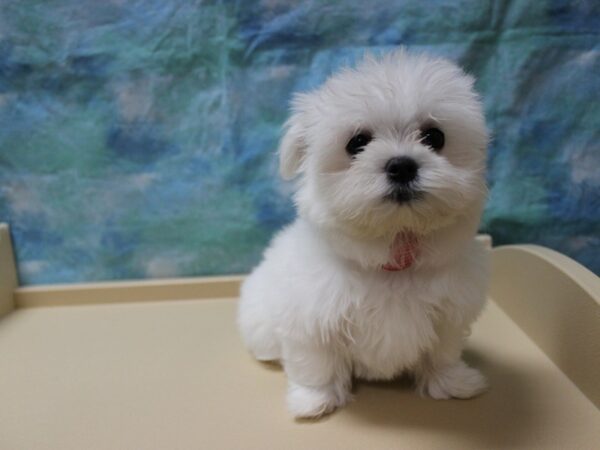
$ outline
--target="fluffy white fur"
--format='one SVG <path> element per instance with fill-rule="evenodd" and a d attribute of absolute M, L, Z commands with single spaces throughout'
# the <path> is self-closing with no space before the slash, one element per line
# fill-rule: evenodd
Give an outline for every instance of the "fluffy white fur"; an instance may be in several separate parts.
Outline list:
<path fill-rule="evenodd" d="M 485 257 L 474 239 L 485 198 L 485 153 L 488 139 L 480 102 L 473 88 L 473 79 L 450 61 L 398 51 L 381 58 L 367 57 L 357 68 L 341 70 L 315 91 L 296 95 L 279 151 L 281 173 L 286 179 L 300 175 L 295 197 L 299 218 L 274 238 L 261 263 L 243 283 L 238 320 L 244 342 L 258 360 L 280 360 L 290 382 L 286 403 L 295 417 L 317 417 L 349 402 L 352 377 L 386 380 L 408 371 L 414 374 L 418 391 L 437 399 L 468 398 L 486 389 L 484 376 L 460 360 L 464 339 L 484 304 L 487 276 Z M 384 199 L 391 187 L 383 168 L 390 158 L 403 155 L 411 156 L 421 167 L 414 187 L 424 194 L 422 198 L 401 204 Z M 381 268 L 388 260 L 395 235 L 408 231 L 419 236 L 419 254 L 411 266 L 401 271 L 386 271 Z M 434 125 L 445 133 L 446 144 L 439 154 L 422 143 L 420 130 Z M 353 159 L 346 152 L 346 144 L 358 130 L 370 130 L 374 139 Z"/>

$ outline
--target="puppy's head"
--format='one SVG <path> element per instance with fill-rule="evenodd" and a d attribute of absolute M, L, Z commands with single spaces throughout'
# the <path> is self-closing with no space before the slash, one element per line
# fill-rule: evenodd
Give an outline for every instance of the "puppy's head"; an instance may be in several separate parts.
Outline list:
<path fill-rule="evenodd" d="M 336 74 L 317 90 L 295 95 L 292 110 L 280 148 L 280 170 L 284 179 L 301 175 L 296 201 L 301 215 L 317 225 L 340 227 L 356 233 L 374 236 L 409 230 L 424 234 L 452 223 L 460 216 L 479 209 L 485 197 L 485 151 L 488 139 L 480 102 L 473 88 L 473 79 L 452 63 L 446 60 L 398 51 L 379 59 L 368 57 L 354 69 L 346 69 Z"/>

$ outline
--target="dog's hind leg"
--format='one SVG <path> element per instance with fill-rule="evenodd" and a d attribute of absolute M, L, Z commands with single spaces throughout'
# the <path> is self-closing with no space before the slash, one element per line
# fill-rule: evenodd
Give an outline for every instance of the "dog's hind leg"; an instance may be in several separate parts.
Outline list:
<path fill-rule="evenodd" d="M 242 287 L 240 301 L 238 309 L 238 323 L 243 342 L 257 360 L 264 361 L 274 361 L 281 359 L 281 353 L 280 344 L 270 312 L 268 305 L 260 289 L 256 289 L 255 280 L 250 277 Z"/>

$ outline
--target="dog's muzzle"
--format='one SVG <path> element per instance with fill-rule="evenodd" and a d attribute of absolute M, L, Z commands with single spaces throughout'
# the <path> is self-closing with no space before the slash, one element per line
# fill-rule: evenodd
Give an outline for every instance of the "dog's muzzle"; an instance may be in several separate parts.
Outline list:
<path fill-rule="evenodd" d="M 412 189 L 404 188 L 395 188 L 385 195 L 384 199 L 390 201 L 400 204 L 406 203 L 417 200 L 421 199 L 424 195 L 422 191 Z"/>

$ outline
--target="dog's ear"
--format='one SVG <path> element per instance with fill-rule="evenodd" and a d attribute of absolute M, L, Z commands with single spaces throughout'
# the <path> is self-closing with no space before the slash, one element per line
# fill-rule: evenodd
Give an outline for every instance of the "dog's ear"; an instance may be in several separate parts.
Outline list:
<path fill-rule="evenodd" d="M 296 112 L 290 118 L 284 125 L 284 134 L 279 146 L 279 167 L 282 178 L 289 180 L 295 177 L 301 170 L 302 163 L 304 159 L 306 150 L 306 146 L 304 134 L 304 128 L 300 120 L 300 113 Z"/>
<path fill-rule="evenodd" d="M 280 142 L 279 149 L 280 174 L 284 179 L 289 180 L 293 178 L 303 170 L 303 165 L 306 155 L 307 146 L 306 133 L 307 133 L 305 119 L 311 104 L 309 93 L 296 93 L 293 97 L 291 104 L 292 115 L 286 122 L 284 126 L 284 134 Z"/>

